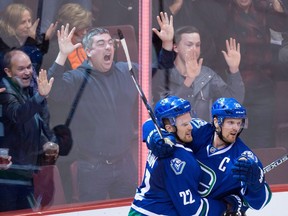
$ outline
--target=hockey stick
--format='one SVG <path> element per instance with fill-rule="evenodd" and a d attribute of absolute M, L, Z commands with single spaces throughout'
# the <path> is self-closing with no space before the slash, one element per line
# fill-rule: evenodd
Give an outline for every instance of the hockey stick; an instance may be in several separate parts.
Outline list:
<path fill-rule="evenodd" d="M 120 41 L 124 50 L 127 61 L 130 74 L 137 89 L 146 108 L 154 124 L 156 129 L 159 134 L 161 139 L 163 139 L 163 138 L 160 127 L 157 122 L 157 119 L 151 107 L 148 102 L 146 97 L 135 76 L 132 66 L 128 49 L 126 42 L 126 41 L 122 32 L 119 28 L 117 31 L 120 39 Z"/>
<path fill-rule="evenodd" d="M 288 155 L 285 155 L 280 158 L 274 161 L 265 167 L 263 168 L 264 174 L 268 173 L 269 172 L 273 169 L 277 167 L 281 164 L 288 160 Z"/>

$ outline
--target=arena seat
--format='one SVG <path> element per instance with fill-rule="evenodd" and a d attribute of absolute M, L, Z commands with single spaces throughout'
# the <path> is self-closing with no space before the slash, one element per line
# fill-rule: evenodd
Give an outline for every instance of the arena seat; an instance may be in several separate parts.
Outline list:
<path fill-rule="evenodd" d="M 41 169 L 37 172 L 39 173 L 34 174 L 34 179 L 33 177 L 35 187 L 34 190 L 34 194 L 36 202 L 38 199 L 40 205 L 42 209 L 47 209 L 53 206 L 62 204 L 66 204 L 66 200 L 63 188 L 62 182 L 59 171 L 56 165 L 47 165 L 45 166 L 41 166 Z"/>
<path fill-rule="evenodd" d="M 288 81 L 278 81 L 277 83 L 276 81 L 275 96 L 275 146 L 280 147 L 284 147 L 288 150 L 287 132 L 288 134 L 288 117 L 287 113 L 288 107 L 288 100 L 287 102 L 288 94 Z"/>
<path fill-rule="evenodd" d="M 78 162 L 76 161 L 74 162 L 70 165 L 71 178 L 73 179 L 71 179 L 72 183 L 72 202 L 79 202 L 79 198 L 78 181 Z"/>
<path fill-rule="evenodd" d="M 262 148 L 252 149 L 252 150 L 257 156 L 261 161 L 264 167 L 268 165 L 274 161 L 280 158 L 285 155 L 287 155 L 287 149 L 283 147 L 276 147 L 272 148 Z M 288 162 L 285 162 L 265 174 L 266 180 L 269 184 L 288 184 Z"/>

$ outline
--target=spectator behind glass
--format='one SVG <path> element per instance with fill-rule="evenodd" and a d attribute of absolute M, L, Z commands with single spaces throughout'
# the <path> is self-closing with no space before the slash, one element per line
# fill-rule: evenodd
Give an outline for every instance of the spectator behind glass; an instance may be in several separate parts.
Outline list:
<path fill-rule="evenodd" d="M 114 42 L 107 30 L 102 28 L 97 28 L 93 29 L 86 34 L 83 40 L 83 46 L 88 57 L 81 66 L 76 69 L 65 72 L 64 64 L 70 52 L 81 45 L 80 43 L 73 45 L 71 38 L 73 37 L 75 28 L 68 34 L 68 29 L 69 25 L 67 25 L 64 31 L 64 25 L 58 35 L 58 39 L 60 51 L 55 62 L 51 68 L 49 73 L 55 77 L 54 90 L 49 96 L 56 101 L 66 101 L 71 104 L 85 78 L 87 82 L 73 118 L 70 125 L 73 136 L 73 141 L 74 145 L 71 152 L 67 157 L 75 160 L 77 165 L 79 196 L 80 202 L 119 198 L 132 197 L 134 193 L 137 182 L 137 171 L 133 155 L 137 153 L 137 149 L 138 93 L 134 85 L 129 72 L 127 63 L 121 62 L 113 63 L 114 51 Z M 134 71 L 138 74 L 138 65 L 133 64 Z"/>
<path fill-rule="evenodd" d="M 3 71 L 3 58 L 6 52 L 13 48 L 17 48 L 23 50 L 30 58 L 32 62 L 35 71 L 39 71 L 42 63 L 43 55 L 47 53 L 49 45 L 49 40 L 52 36 L 54 32 L 57 25 L 51 24 L 50 25 L 45 34 L 40 35 L 36 35 L 36 30 L 39 22 L 39 18 L 32 24 L 32 13 L 31 9 L 27 6 L 23 4 L 9 4 L 1 14 L 0 25 L 0 36 L 1 34 L 0 43 L 0 63 L 1 71 Z"/>
<path fill-rule="evenodd" d="M 244 140 L 250 144 L 251 148 L 274 147 L 274 125 L 275 87 L 275 81 L 274 76 L 280 71 L 272 65 L 273 51 L 270 42 L 270 29 L 281 32 L 287 29 L 288 23 L 287 15 L 279 12 L 278 8 L 271 8 L 263 10 L 259 5 L 261 1 L 255 1 L 249 0 L 245 1 L 235 0 L 227 2 L 227 8 L 229 16 L 223 38 L 231 37 L 235 38 L 241 45 L 241 51 L 242 57 L 240 65 L 240 69 L 245 87 L 245 96 L 244 103 L 249 113 L 249 130 L 245 130 L 242 136 Z"/>
<path fill-rule="evenodd" d="M 41 70 L 37 79 L 38 90 L 35 94 L 35 89 L 29 86 L 33 79 L 32 75 L 33 71 L 31 61 L 28 55 L 19 50 L 13 50 L 5 54 L 4 59 L 4 70 L 7 76 L 1 79 L 0 86 L 6 87 L 5 91 L 0 93 L 0 104 L 2 108 L 2 119 L 4 127 L 4 137 L 1 137 L 0 148 L 9 148 L 9 155 L 11 155 L 13 164 L 9 169 L 0 171 L 0 211 L 6 211 L 30 208 L 34 208 L 34 203 L 35 199 L 33 194 L 34 190 L 33 179 L 33 174 L 38 168 L 38 161 L 46 158 L 43 147 L 51 138 L 47 136 L 48 132 L 43 119 L 43 115 L 48 115 L 46 106 L 45 99 L 49 94 L 53 83 L 53 77 L 48 82 L 45 70 Z"/>
<path fill-rule="evenodd" d="M 173 45 L 173 25 L 171 31 L 170 45 L 166 41 L 165 46 L 173 48 L 176 55 L 173 67 L 167 71 L 168 70 L 158 70 L 151 81 L 153 81 L 152 86 L 153 100 L 157 101 L 161 98 L 171 95 L 175 95 L 183 98 L 193 104 L 194 109 L 193 110 L 196 116 L 207 121 L 211 121 L 210 116 L 210 104 L 219 97 L 227 96 L 228 97 L 234 97 L 242 102 L 244 98 L 244 85 L 239 70 L 239 66 L 241 57 L 240 52 L 240 44 L 236 45 L 236 41 L 231 38 L 230 41 L 226 40 L 226 46 L 227 52 L 223 51 L 222 52 L 230 71 L 227 74 L 227 83 L 225 83 L 219 75 L 209 67 L 202 66 L 203 58 L 200 58 L 201 46 L 202 45 L 199 31 L 195 27 L 189 26 L 185 26 L 178 29 L 175 34 L 175 42 Z M 167 67 L 167 59 L 170 63 L 172 52 L 167 52 L 169 48 L 160 52 L 160 58 L 159 60 L 163 66 Z M 159 24 L 161 27 L 164 16 L 159 19 Z M 154 27 L 153 31 L 158 35 L 158 31 Z M 168 80 L 165 79 L 167 75 Z"/>
<path fill-rule="evenodd" d="M 221 5 L 214 0 L 168 0 L 162 1 L 158 0 L 153 2 L 153 17 L 161 11 L 165 11 L 173 15 L 174 19 L 174 23 L 175 29 L 185 26 L 195 26 L 200 32 L 202 43 L 201 52 L 201 56 L 204 60 L 204 65 L 214 68 L 215 62 L 215 58 L 218 54 L 216 51 L 216 45 L 218 42 L 219 36 L 223 30 L 226 19 L 225 11 Z M 157 53 L 159 53 L 159 49 L 161 46 L 161 41 L 157 37 L 153 37 L 154 43 Z"/>
<path fill-rule="evenodd" d="M 81 43 L 84 36 L 89 28 L 91 28 L 93 19 L 91 12 L 83 7 L 79 4 L 75 3 L 68 3 L 62 5 L 58 11 L 56 20 L 57 19 L 59 26 L 66 25 L 68 22 L 71 26 L 76 28 L 75 32 L 72 38 L 72 43 L 74 44 Z M 65 64 L 66 70 L 74 69 L 81 65 L 87 57 L 85 52 L 82 46 L 80 46 L 70 54 L 69 53 L 68 60 Z M 57 37 L 54 37 L 51 41 L 50 48 L 48 54 L 44 57 L 43 64 L 43 68 L 49 68 L 53 63 L 57 55 L 59 50 L 58 46 Z"/>
<path fill-rule="evenodd" d="M 87 30 L 91 27 L 93 18 L 91 12 L 87 10 L 79 4 L 75 3 L 68 3 L 62 5 L 58 11 L 57 16 L 57 21 L 59 24 L 59 26 L 66 25 L 68 22 L 71 26 L 76 28 L 71 40 L 73 44 L 81 43 L 84 36 L 87 32 Z M 64 101 L 55 102 L 52 97 L 48 98 L 49 107 L 51 115 L 51 126 L 55 126 L 60 124 L 64 124 L 65 121 L 71 108 L 71 104 Z M 81 65 L 87 58 L 86 54 L 82 46 L 80 46 L 68 55 L 68 59 L 65 63 L 65 71 L 69 70 L 74 69 Z M 59 51 L 57 38 L 56 36 L 51 40 L 49 52 L 44 58 L 43 63 L 43 68 L 50 68 L 54 61 Z"/>

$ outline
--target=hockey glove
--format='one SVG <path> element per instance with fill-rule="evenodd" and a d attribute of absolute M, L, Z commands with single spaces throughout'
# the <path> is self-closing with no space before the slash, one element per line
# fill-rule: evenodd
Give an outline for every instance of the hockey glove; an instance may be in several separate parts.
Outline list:
<path fill-rule="evenodd" d="M 149 135 L 146 142 L 148 149 L 150 149 L 155 156 L 160 158 L 164 158 L 169 156 L 173 154 L 174 150 L 173 146 L 176 142 L 175 136 L 171 133 L 169 133 L 166 131 L 162 131 L 162 134 L 163 138 L 162 140 L 159 134 L 156 130 L 153 130 Z"/>
<path fill-rule="evenodd" d="M 233 177 L 238 180 L 244 182 L 247 187 L 248 188 L 254 191 L 258 191 L 264 184 L 264 175 L 263 171 L 258 165 L 252 158 L 240 156 L 234 164 L 232 168 Z"/>

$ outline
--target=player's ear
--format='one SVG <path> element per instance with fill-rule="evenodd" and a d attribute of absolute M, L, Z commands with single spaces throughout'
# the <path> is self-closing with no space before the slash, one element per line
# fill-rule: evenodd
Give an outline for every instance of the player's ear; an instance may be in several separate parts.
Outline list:
<path fill-rule="evenodd" d="M 176 132 L 176 128 L 170 124 L 166 124 L 168 125 L 165 125 L 165 130 L 171 133 L 172 132 Z"/>
<path fill-rule="evenodd" d="M 220 129 L 220 127 L 218 123 L 218 119 L 215 117 L 214 116 L 213 121 L 216 131 L 219 131 Z"/>

